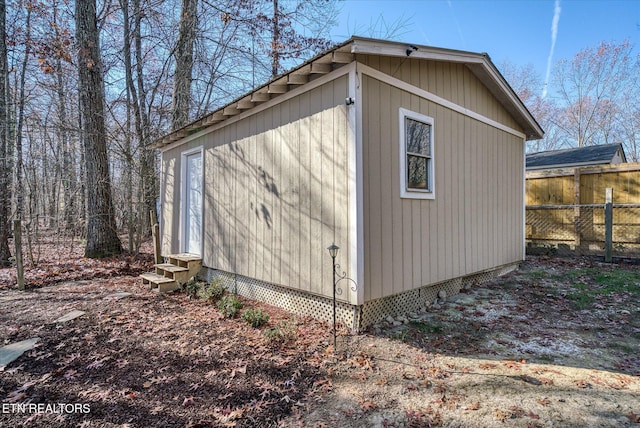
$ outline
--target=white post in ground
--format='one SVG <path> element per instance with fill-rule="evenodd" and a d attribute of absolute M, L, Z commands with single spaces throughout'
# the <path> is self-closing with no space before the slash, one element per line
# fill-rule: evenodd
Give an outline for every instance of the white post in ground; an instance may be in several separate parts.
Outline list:
<path fill-rule="evenodd" d="M 613 216 L 612 206 L 613 196 L 613 188 L 606 188 L 605 197 L 605 262 L 610 263 L 612 262 L 612 248 Z"/>

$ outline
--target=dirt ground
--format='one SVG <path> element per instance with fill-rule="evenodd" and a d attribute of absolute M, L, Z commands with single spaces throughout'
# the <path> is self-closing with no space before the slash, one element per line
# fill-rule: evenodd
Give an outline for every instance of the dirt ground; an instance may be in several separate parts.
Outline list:
<path fill-rule="evenodd" d="M 418 313 L 408 314 L 400 327 L 382 323 L 367 333 L 351 335 L 342 330 L 336 352 L 332 350 L 329 325 L 296 317 L 275 308 L 244 300 L 244 308 L 261 308 L 270 314 L 268 325 L 255 329 L 239 318 L 224 318 L 216 306 L 178 293 L 159 295 L 143 286 L 136 273 L 149 267 L 151 257 L 122 257 L 96 262 L 51 252 L 26 273 L 31 288 L 26 293 L 15 290 L 12 269 L 0 270 L 0 346 L 39 336 L 38 345 L 0 372 L 0 426 L 67 427 L 149 427 L 153 426 L 226 427 L 427 427 L 431 426 L 470 427 L 569 427 L 636 426 L 640 421 L 640 266 L 630 265 L 606 265 L 588 260 L 530 258 L 515 272 L 451 297 Z M 74 309 L 87 313 L 71 321 L 59 323 L 53 321 Z M 39 413 L 21 405 L 40 403 L 52 407 Z M 71 407 L 52 408 L 59 404 L 87 405 L 70 412 Z M 132 293 L 125 298 L 112 297 L 117 292 Z"/>
<path fill-rule="evenodd" d="M 321 403 L 298 415 L 298 426 L 331 427 L 422 427 L 437 426 L 460 427 L 616 427 L 637 425 L 640 421 L 640 272 L 637 266 L 607 265 L 585 260 L 530 258 L 515 272 L 452 297 L 437 307 L 408 317 L 410 321 L 397 328 L 382 324 L 374 333 L 343 338 L 343 359 L 327 367 L 334 387 Z"/>

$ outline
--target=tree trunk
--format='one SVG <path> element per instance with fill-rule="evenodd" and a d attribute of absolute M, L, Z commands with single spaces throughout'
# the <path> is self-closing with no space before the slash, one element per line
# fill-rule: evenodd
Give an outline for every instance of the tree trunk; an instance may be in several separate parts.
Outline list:
<path fill-rule="evenodd" d="M 16 162 L 15 166 L 16 170 L 16 187 L 15 191 L 16 203 L 16 217 L 21 220 L 24 219 L 24 195 L 23 172 L 23 151 L 22 144 L 23 138 L 22 134 L 24 123 L 25 99 L 25 86 L 26 74 L 31 45 L 31 7 L 27 7 L 27 11 L 25 27 L 26 27 L 24 56 L 20 73 L 18 108 L 18 114 L 16 138 Z"/>
<path fill-rule="evenodd" d="M 76 186 L 76 170 L 73 150 L 71 146 L 68 127 L 64 76 L 63 75 L 62 59 L 60 55 L 56 55 L 56 64 L 55 64 L 57 87 L 56 86 L 58 110 L 58 134 L 61 146 L 63 171 L 62 172 L 62 182 L 64 209 L 63 213 L 64 221 L 64 227 L 67 232 L 72 232 L 77 227 L 74 220 L 76 205 L 74 190 Z M 53 25 L 55 32 L 56 41 L 61 42 L 60 26 L 58 24 L 58 6 L 57 2 L 53 2 Z"/>
<path fill-rule="evenodd" d="M 82 129 L 86 168 L 87 214 L 87 229 L 85 257 L 98 258 L 121 253 L 122 247 L 117 233 L 112 199 L 108 157 L 106 144 L 105 123 L 104 86 L 102 65 L 99 47 L 99 38 L 96 14 L 96 0 L 87 0 L 75 2 L 76 22 L 76 36 L 78 48 L 79 94 L 83 128 Z"/>
<path fill-rule="evenodd" d="M 197 0 L 182 0 L 178 39 L 176 44 L 175 55 L 176 62 L 173 91 L 172 129 L 175 130 L 180 128 L 188 123 L 190 110 L 191 98 L 191 87 L 193 63 L 193 52 L 196 34 L 197 16 Z"/>
<path fill-rule="evenodd" d="M 279 15 L 278 0 L 273 0 L 273 17 L 272 40 L 272 77 L 276 77 L 279 72 L 279 65 L 280 61 L 279 54 L 279 45 L 280 41 L 279 26 Z"/>
<path fill-rule="evenodd" d="M 10 234 L 10 202 L 9 179 L 11 172 L 8 167 L 7 157 L 11 155 L 8 151 L 9 146 L 7 96 L 8 98 L 8 72 L 6 38 L 6 4 L 5 0 L 0 0 L 0 267 L 9 266 L 11 255 L 8 242 Z"/>
<path fill-rule="evenodd" d="M 140 165 L 140 173 L 142 184 L 142 196 L 143 206 L 139 213 L 143 236 L 150 236 L 152 224 L 148 222 L 148 217 L 147 213 L 152 210 L 157 214 L 156 203 L 158 192 L 158 188 L 156 172 L 155 151 L 147 147 L 150 142 L 151 127 L 147 110 L 147 91 L 144 85 L 143 71 L 142 66 L 143 62 L 142 49 L 141 23 L 143 14 L 140 4 L 140 0 L 133 0 L 135 19 L 134 35 L 138 94 L 138 101 L 140 112 L 141 127 L 139 137 L 139 141 L 142 151 Z"/>
<path fill-rule="evenodd" d="M 126 90 L 126 94 L 127 104 L 126 109 L 127 115 L 125 127 L 126 131 L 124 144 L 125 166 L 124 176 L 126 209 L 126 218 L 128 234 L 128 249 L 129 253 L 133 253 L 134 233 L 134 214 L 133 191 L 133 184 L 132 175 L 135 168 L 132 150 L 131 121 L 131 109 L 133 103 L 133 109 L 135 113 L 135 120 L 136 134 L 140 137 L 140 132 L 141 122 L 136 90 L 133 80 L 131 58 L 131 37 L 129 17 L 129 7 L 128 0 L 120 0 L 120 4 L 123 16 L 123 54 L 125 70 Z"/>

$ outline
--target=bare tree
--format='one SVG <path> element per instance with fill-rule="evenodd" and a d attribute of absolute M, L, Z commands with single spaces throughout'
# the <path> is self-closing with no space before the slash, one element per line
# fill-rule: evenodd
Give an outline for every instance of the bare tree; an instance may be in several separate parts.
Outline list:
<path fill-rule="evenodd" d="M 640 55 L 636 60 L 634 67 L 635 72 L 632 73 L 632 82 L 628 91 L 625 92 L 621 100 L 618 104 L 619 109 L 624 113 L 619 116 L 617 123 L 621 130 L 622 140 L 628 160 L 635 162 L 640 162 Z"/>
<path fill-rule="evenodd" d="M 6 0 L 0 0 L 0 266 L 9 266 L 11 254 L 10 252 L 8 242 L 10 234 L 10 215 L 11 197 L 9 189 L 9 184 L 11 171 L 9 169 L 7 163 L 9 143 L 8 140 L 8 115 L 7 108 L 8 90 L 7 86 L 8 80 L 8 68 L 6 38 Z"/>
<path fill-rule="evenodd" d="M 505 61 L 499 67 L 501 72 L 519 98 L 520 98 L 536 120 L 545 131 L 544 139 L 531 141 L 527 142 L 527 152 L 535 152 L 559 149 L 562 143 L 558 129 L 554 122 L 554 118 L 560 113 L 555 101 L 541 97 L 543 85 L 541 75 L 537 73 L 532 64 L 521 66 Z"/>
<path fill-rule="evenodd" d="M 283 71 L 283 62 L 293 59 L 298 59 L 308 55 L 328 48 L 333 43 L 327 38 L 328 31 L 335 22 L 337 10 L 335 0 L 301 0 L 280 2 L 276 0 L 266 0 L 272 4 L 271 14 L 258 14 L 256 22 L 258 32 L 263 25 L 265 30 L 270 30 L 271 38 L 268 51 L 271 61 L 271 77 L 275 77 Z"/>
<path fill-rule="evenodd" d="M 99 220 L 109 223 L 108 229 L 130 225 L 135 251 L 143 236 L 149 233 L 149 210 L 155 209 L 158 193 L 155 150 L 148 149 L 149 143 L 171 129 L 181 127 L 195 115 L 202 115 L 220 106 L 268 78 L 328 45 L 326 36 L 335 16 L 336 0 L 289 1 L 279 0 L 124 0 L 85 4 L 85 2 L 15 0 L 6 8 L 7 58 L 3 82 L 4 112 L 0 183 L 1 212 L 7 220 L 23 206 L 27 237 L 37 239 L 38 226 L 75 236 L 82 230 L 87 232 L 87 245 L 98 239 L 95 211 L 111 187 L 111 213 Z M 102 4 L 102 10 L 90 19 L 101 34 L 100 42 L 79 32 L 76 44 L 73 27 L 77 15 L 77 30 L 86 22 L 80 12 L 87 5 L 95 15 L 96 4 Z M 88 106 L 89 101 L 105 106 L 95 114 Z M 86 85 L 101 77 L 97 90 L 87 90 Z M 101 254 L 101 250 L 87 248 L 87 253 Z M 78 61 L 72 61 L 73 52 L 78 52 Z"/>
<path fill-rule="evenodd" d="M 119 253 L 123 250 L 117 233 L 112 200 L 105 125 L 105 107 L 103 74 L 98 31 L 95 0 L 76 1 L 75 8 L 78 57 L 79 93 L 82 122 L 82 138 L 84 147 L 86 170 L 87 206 L 87 241 L 85 249 L 85 257 L 97 258 Z"/>
<path fill-rule="evenodd" d="M 20 71 L 20 76 L 18 84 L 17 119 L 17 126 L 15 143 L 16 155 L 16 161 L 15 165 L 16 173 L 15 179 L 16 215 L 18 219 L 24 219 L 24 195 L 23 172 L 23 132 L 25 117 L 25 92 L 26 76 L 29 60 L 31 53 L 31 19 L 33 6 L 27 3 L 26 10 L 24 45 L 24 54 Z"/>
<path fill-rule="evenodd" d="M 564 107 L 564 114 L 559 116 L 555 122 L 565 133 L 571 145 L 584 146 L 604 143 L 605 138 L 611 137 L 610 133 L 603 133 L 602 130 L 610 130 L 615 116 L 609 106 L 618 102 L 622 94 L 627 90 L 632 67 L 631 45 L 628 40 L 618 44 L 601 42 L 598 46 L 584 49 L 576 54 L 571 60 L 562 60 L 557 63 L 554 78 L 555 88 Z"/>
<path fill-rule="evenodd" d="M 133 33 L 135 48 L 137 92 L 133 100 L 134 104 L 134 110 L 139 110 L 136 114 L 136 121 L 140 120 L 140 125 L 136 124 L 136 130 L 138 136 L 140 155 L 140 176 L 142 185 L 139 191 L 143 204 L 142 212 L 139 216 L 143 236 L 151 236 L 151 226 L 147 212 L 156 211 L 156 200 L 158 193 L 158 186 L 156 176 L 155 150 L 149 148 L 151 129 L 147 100 L 147 89 L 144 83 L 142 47 L 142 19 L 143 13 L 139 0 L 133 0 L 134 20 L 134 26 Z"/>
<path fill-rule="evenodd" d="M 172 103 L 172 129 L 177 129 L 187 124 L 190 116 L 191 94 L 191 86 L 193 66 L 193 53 L 196 35 L 197 17 L 197 0 L 182 0 L 181 5 L 181 11 L 178 38 L 174 54 L 176 63 L 175 68 Z"/>

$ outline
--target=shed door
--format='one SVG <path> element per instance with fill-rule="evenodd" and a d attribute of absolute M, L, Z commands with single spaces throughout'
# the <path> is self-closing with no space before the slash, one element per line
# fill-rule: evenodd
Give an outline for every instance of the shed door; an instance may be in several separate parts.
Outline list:
<path fill-rule="evenodd" d="M 183 251 L 189 253 L 197 255 L 201 255 L 202 251 L 202 219 L 203 215 L 202 208 L 202 174 L 203 170 L 202 165 L 202 154 L 200 151 L 187 155 L 185 165 L 186 169 L 185 173 L 184 188 L 185 193 L 183 212 L 185 221 L 183 225 L 185 237 Z"/>

